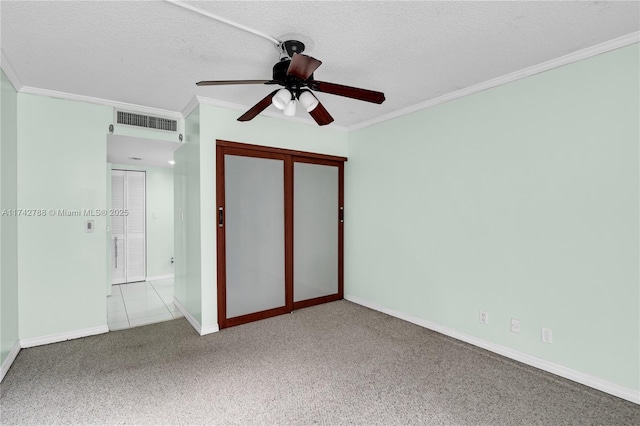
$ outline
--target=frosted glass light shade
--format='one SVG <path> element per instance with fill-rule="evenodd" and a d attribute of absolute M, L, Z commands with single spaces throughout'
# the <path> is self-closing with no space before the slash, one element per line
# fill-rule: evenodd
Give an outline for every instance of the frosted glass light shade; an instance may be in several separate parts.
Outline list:
<path fill-rule="evenodd" d="M 275 107 L 283 111 L 292 100 L 292 96 L 289 90 L 283 88 L 278 91 L 272 98 L 272 102 Z"/>
<path fill-rule="evenodd" d="M 283 112 L 285 116 L 294 116 L 296 112 L 296 101 L 294 100 L 290 100 L 290 101 L 286 106 Z"/>
<path fill-rule="evenodd" d="M 300 102 L 307 112 L 310 112 L 316 108 L 319 103 L 317 99 L 311 92 L 307 91 L 304 91 L 300 94 L 299 98 Z"/>

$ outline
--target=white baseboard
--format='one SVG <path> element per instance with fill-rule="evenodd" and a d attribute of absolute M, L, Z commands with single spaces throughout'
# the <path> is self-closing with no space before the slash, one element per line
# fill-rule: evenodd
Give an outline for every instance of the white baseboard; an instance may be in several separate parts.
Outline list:
<path fill-rule="evenodd" d="M 219 331 L 219 326 L 216 324 L 203 327 L 187 310 L 181 303 L 178 299 L 174 297 L 173 302 L 174 304 L 196 331 L 197 331 L 200 336 L 213 333 Z"/>
<path fill-rule="evenodd" d="M 168 279 L 172 279 L 174 278 L 174 274 L 165 274 L 167 275 L 150 276 L 146 277 L 145 281 L 162 280 Z"/>
<path fill-rule="evenodd" d="M 345 299 L 352 302 L 426 328 L 506 357 L 540 369 L 618 397 L 640 405 L 640 391 L 628 388 L 576 370 L 521 352 L 469 335 L 448 327 L 443 326 L 421 318 L 388 308 L 352 295 L 346 295 Z"/>
<path fill-rule="evenodd" d="M 14 361 L 18 354 L 21 348 L 19 340 L 15 344 L 2 364 L 0 368 L 0 382 L 3 380 L 6 374 L 9 370 Z"/>
<path fill-rule="evenodd" d="M 20 339 L 20 348 L 27 348 L 65 341 L 109 332 L 108 326 L 106 325 L 68 332 L 60 333 L 37 337 L 24 339 Z"/>
<path fill-rule="evenodd" d="M 200 334 L 203 335 L 214 333 L 219 331 L 219 327 L 218 324 L 213 324 L 215 325 L 211 325 L 202 327 Z"/>

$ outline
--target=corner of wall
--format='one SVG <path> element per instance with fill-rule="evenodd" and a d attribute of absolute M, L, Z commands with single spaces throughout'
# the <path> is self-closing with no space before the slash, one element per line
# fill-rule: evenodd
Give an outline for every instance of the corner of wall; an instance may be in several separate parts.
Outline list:
<path fill-rule="evenodd" d="M 185 119 L 185 133 L 184 144 L 174 154 L 174 259 L 174 278 L 175 298 L 183 309 L 186 319 L 192 318 L 194 327 L 199 329 L 202 317 L 201 252 L 200 185 L 200 105 L 195 105 Z"/>
<path fill-rule="evenodd" d="M 17 151 L 18 147 L 17 108 L 17 92 L 9 77 L 5 73 L 7 63 L 3 54 L 3 69 L 0 73 L 0 111 L 1 128 L 0 141 L 0 208 L 3 212 L 0 221 L 0 360 L 2 367 L 2 378 L 8 370 L 19 350 L 19 314 L 18 259 L 17 255 L 18 235 L 18 216 L 14 210 L 18 208 L 17 177 Z"/>
<path fill-rule="evenodd" d="M 0 381 L 1 383 L 17 356 L 21 348 L 19 341 L 16 341 L 12 348 L 8 353 L 2 362 L 0 368 Z"/>

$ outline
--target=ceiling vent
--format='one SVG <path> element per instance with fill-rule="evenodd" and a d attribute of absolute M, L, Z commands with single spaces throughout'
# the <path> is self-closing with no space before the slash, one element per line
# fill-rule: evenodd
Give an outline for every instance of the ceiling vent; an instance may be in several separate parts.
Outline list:
<path fill-rule="evenodd" d="M 121 124 L 126 125 L 147 128 L 175 132 L 177 131 L 177 120 L 132 113 L 121 111 L 117 111 L 117 124 Z"/>

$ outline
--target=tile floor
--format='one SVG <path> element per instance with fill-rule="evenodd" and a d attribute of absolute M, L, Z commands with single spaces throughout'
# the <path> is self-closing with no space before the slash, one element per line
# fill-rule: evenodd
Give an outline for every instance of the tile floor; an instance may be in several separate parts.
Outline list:
<path fill-rule="evenodd" d="M 110 331 L 124 329 L 178 318 L 183 316 L 173 303 L 174 291 L 174 284 L 173 279 L 162 280 L 124 284 L 112 286 L 112 295 L 107 297 L 108 308 L 107 312 L 108 318 L 108 326 Z"/>

